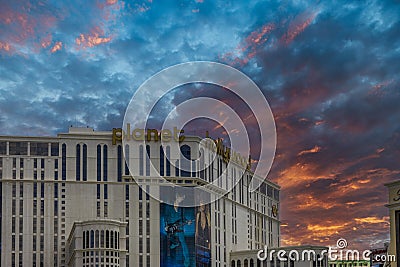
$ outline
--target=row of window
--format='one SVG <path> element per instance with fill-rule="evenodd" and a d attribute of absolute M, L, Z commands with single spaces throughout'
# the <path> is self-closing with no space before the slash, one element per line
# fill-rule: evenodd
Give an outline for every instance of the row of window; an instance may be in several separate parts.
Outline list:
<path fill-rule="evenodd" d="M 29 150 L 31 156 L 59 156 L 59 143 L 37 142 L 29 142 L 29 147 L 27 142 L 8 142 L 9 153 L 7 154 L 7 141 L 0 141 L 0 155 L 28 155 L 28 146 Z M 50 145 L 50 150 L 48 149 Z"/>
<path fill-rule="evenodd" d="M 84 231 L 83 234 L 83 249 L 92 248 L 96 248 L 119 249 L 119 232 L 110 230 L 91 230 L 89 231 Z"/>

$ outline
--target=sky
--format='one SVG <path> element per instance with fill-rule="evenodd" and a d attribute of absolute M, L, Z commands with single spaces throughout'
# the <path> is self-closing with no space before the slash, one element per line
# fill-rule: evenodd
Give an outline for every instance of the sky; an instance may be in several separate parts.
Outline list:
<path fill-rule="evenodd" d="M 321 245 L 333 245 L 339 237 L 346 238 L 350 248 L 364 249 L 382 247 L 389 237 L 386 183 L 398 179 L 400 175 L 400 90 L 400 1 L 311 1 L 293 0 L 281 1 L 159 0 L 125 1 L 117 0 L 67 1 L 0 0 L 0 135 L 53 135 L 67 131 L 68 126 L 89 126 L 99 130 L 109 130 L 121 126 L 125 110 L 135 90 L 147 79 L 159 71 L 174 64 L 197 60 L 216 61 L 236 68 L 255 81 L 270 104 L 275 120 L 277 132 L 277 148 L 275 160 L 267 178 L 282 186 L 280 216 L 282 223 L 282 245 L 314 244 Z M 211 86 L 189 86 L 176 89 L 163 100 L 165 104 L 154 115 L 161 120 L 169 108 L 191 97 L 206 95 L 221 99 L 244 116 L 249 113 L 245 105 L 222 89 Z M 192 131 L 208 129 L 216 135 L 218 127 L 209 122 L 201 121 L 192 126 Z M 257 155 L 257 135 L 253 133 L 252 149 Z M 246 126 L 253 128 L 251 118 Z"/>

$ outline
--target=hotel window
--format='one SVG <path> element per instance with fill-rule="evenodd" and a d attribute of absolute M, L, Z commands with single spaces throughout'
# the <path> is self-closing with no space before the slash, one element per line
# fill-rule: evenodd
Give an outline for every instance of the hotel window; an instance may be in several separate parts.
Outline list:
<path fill-rule="evenodd" d="M 143 170 L 143 162 L 144 164 L 143 157 L 143 145 L 140 145 L 139 148 L 139 175 L 142 176 L 143 176 L 144 171 Z"/>
<path fill-rule="evenodd" d="M 150 202 L 146 202 L 146 218 L 150 218 Z M 148 194 L 145 195 L 148 196 Z"/>
<path fill-rule="evenodd" d="M 191 150 L 190 146 L 186 145 L 184 145 L 180 147 L 181 155 L 181 176 L 184 177 L 190 177 L 190 170 Z"/>
<path fill-rule="evenodd" d="M 89 242 L 90 240 L 89 235 L 89 231 L 86 231 L 86 248 L 89 248 Z"/>
<path fill-rule="evenodd" d="M 129 200 L 129 185 L 127 185 L 125 186 L 126 190 L 125 192 L 126 198 L 126 200 Z"/>
<path fill-rule="evenodd" d="M 104 199 L 108 199 L 108 185 L 106 184 L 104 184 Z"/>
<path fill-rule="evenodd" d="M 1 142 L 0 143 L 0 155 L 6 155 L 7 146 L 7 142 L 3 141 Z"/>
<path fill-rule="evenodd" d="M 33 215 L 36 216 L 37 214 L 37 201 L 35 198 L 33 201 Z"/>
<path fill-rule="evenodd" d="M 56 182 L 54 185 L 54 198 L 58 198 L 58 185 Z"/>
<path fill-rule="evenodd" d="M 165 163 L 164 155 L 164 151 L 162 146 L 160 146 L 160 176 L 164 176 L 164 161 Z"/>
<path fill-rule="evenodd" d="M 23 213 L 23 201 L 24 200 L 20 199 L 19 204 L 19 215 L 21 215 L 22 217 Z"/>
<path fill-rule="evenodd" d="M 57 143 L 51 143 L 51 156 L 58 156 L 59 154 L 59 144 Z"/>
<path fill-rule="evenodd" d="M 101 230 L 100 235 L 100 245 L 103 249 L 104 247 L 104 230 Z"/>
<path fill-rule="evenodd" d="M 200 178 L 205 179 L 205 169 L 204 171 L 205 165 L 205 154 L 204 149 L 200 149 L 200 167 L 199 165 Z"/>
<path fill-rule="evenodd" d="M 107 178 L 108 170 L 108 154 L 107 145 L 104 145 L 103 148 L 103 181 L 107 181 L 108 177 Z"/>
<path fill-rule="evenodd" d="M 62 144 L 62 180 L 66 180 L 66 144 Z"/>
<path fill-rule="evenodd" d="M 171 171 L 170 156 L 170 146 L 167 146 L 166 149 L 166 176 L 171 176 Z"/>
<path fill-rule="evenodd" d="M 130 149 L 129 145 L 125 145 L 125 175 L 129 175 L 129 162 L 130 156 L 129 158 Z"/>
<path fill-rule="evenodd" d="M 148 145 L 146 145 L 146 176 L 150 176 L 150 146 Z"/>
<path fill-rule="evenodd" d="M 40 236 L 40 251 L 44 251 L 44 236 Z M 42 253 L 41 255 L 43 255 Z M 42 260 L 41 262 L 43 262 Z"/>
<path fill-rule="evenodd" d="M 23 184 L 21 181 L 20 186 L 19 190 L 20 188 L 19 193 L 19 195 L 22 199 L 23 197 Z"/>
<path fill-rule="evenodd" d="M 92 229 L 90 232 L 90 248 L 94 248 L 94 232 Z"/>
<path fill-rule="evenodd" d="M 27 150 L 28 146 L 27 142 L 9 142 L 9 155 L 27 155 Z"/>
<path fill-rule="evenodd" d="M 44 182 L 40 183 L 41 187 L 41 198 L 44 198 L 44 183 L 42 183 Z"/>
<path fill-rule="evenodd" d="M 21 254 L 20 254 L 22 257 L 23 245 L 23 237 L 22 233 L 19 237 L 19 250 Z M 22 264 L 22 261 L 21 262 Z"/>
<path fill-rule="evenodd" d="M 96 208 L 97 212 L 96 216 L 97 214 L 97 217 L 100 217 L 100 212 L 101 214 L 100 209 L 100 201 L 97 201 L 97 210 Z"/>
<path fill-rule="evenodd" d="M 192 161 L 192 177 L 196 177 L 196 161 Z"/>
<path fill-rule="evenodd" d="M 77 144 L 76 147 L 76 180 L 79 181 L 80 181 L 80 161 L 81 151 L 80 144 Z"/>
<path fill-rule="evenodd" d="M 33 156 L 48 156 L 48 143 L 36 142 L 31 142 L 30 145 L 30 155 Z"/>
<path fill-rule="evenodd" d="M 41 214 L 43 217 L 44 213 L 44 208 L 45 210 L 44 204 L 44 200 L 41 200 L 41 207 L 40 205 L 41 210 Z"/>
<path fill-rule="evenodd" d="M 12 186 L 12 197 L 16 197 L 16 183 L 13 183 Z"/>
<path fill-rule="evenodd" d="M 108 248 L 109 248 L 109 230 L 106 230 L 105 236 L 106 240 L 106 243 L 105 247 Z"/>
<path fill-rule="evenodd" d="M 83 181 L 87 181 L 87 146 L 85 143 L 83 146 Z"/>
<path fill-rule="evenodd" d="M 100 199 L 100 184 L 97 184 L 97 199 Z"/>
<path fill-rule="evenodd" d="M 98 248 L 99 248 L 99 230 L 96 230 L 95 233 L 95 247 Z"/>
<path fill-rule="evenodd" d="M 115 232 L 115 239 L 114 248 L 119 249 L 119 241 L 118 243 L 119 239 L 119 233 Z"/>
<path fill-rule="evenodd" d="M 117 152 L 118 156 L 117 154 L 117 181 L 120 182 L 122 181 L 122 149 L 121 145 L 118 145 Z"/>
<path fill-rule="evenodd" d="M 146 185 L 146 200 L 149 200 L 150 196 L 148 192 L 150 192 L 150 186 Z"/>
<path fill-rule="evenodd" d="M 178 173 L 180 173 L 179 164 L 179 160 L 176 160 L 175 163 L 175 176 L 178 177 L 181 175 Z"/>
<path fill-rule="evenodd" d="M 279 201 L 279 190 L 275 189 L 273 190 L 274 194 L 274 199 L 278 201 Z"/>
<path fill-rule="evenodd" d="M 97 181 L 101 181 L 101 146 L 99 145 L 97 145 Z"/>
<path fill-rule="evenodd" d="M 211 164 L 210 173 L 210 178 L 211 176 L 210 180 L 211 178 L 210 182 L 213 182 L 214 180 L 214 161 L 212 161 Z"/>

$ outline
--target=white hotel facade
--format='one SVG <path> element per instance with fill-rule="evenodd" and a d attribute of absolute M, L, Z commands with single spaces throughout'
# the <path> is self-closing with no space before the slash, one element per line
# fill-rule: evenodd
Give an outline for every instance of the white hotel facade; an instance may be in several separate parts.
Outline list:
<path fill-rule="evenodd" d="M 280 186 L 265 180 L 257 191 L 249 194 L 247 185 L 253 176 L 250 172 L 235 164 L 215 190 L 222 192 L 225 196 L 209 205 L 210 217 L 210 262 L 195 262 L 172 265 L 163 261 L 162 241 L 161 203 L 144 192 L 152 189 L 151 181 L 143 191 L 136 183 L 137 179 L 151 179 L 152 175 L 145 153 L 149 154 L 158 171 L 170 182 L 186 186 L 207 185 L 227 167 L 220 155 L 207 171 L 197 171 L 202 167 L 193 165 L 190 172 L 181 172 L 169 163 L 161 153 L 160 142 L 149 142 L 147 146 L 133 145 L 129 148 L 131 175 L 125 163 L 121 142 L 113 144 L 111 131 L 102 132 L 87 128 L 70 128 L 68 133 L 61 133 L 54 137 L 28 137 L 0 136 L 0 229 L 0 266 L 152 266 L 240 266 L 231 260 L 231 255 L 243 251 L 280 246 L 279 195 Z M 190 158 L 197 158 L 199 138 L 186 136 L 185 140 L 178 145 L 189 147 Z M 179 156 L 167 149 L 172 161 L 179 160 Z M 237 181 L 237 184 L 232 191 L 227 190 L 227 184 Z M 250 267 L 250 259 L 247 266 L 242 262 L 242 266 Z M 251 264 L 258 266 L 252 259 Z"/>

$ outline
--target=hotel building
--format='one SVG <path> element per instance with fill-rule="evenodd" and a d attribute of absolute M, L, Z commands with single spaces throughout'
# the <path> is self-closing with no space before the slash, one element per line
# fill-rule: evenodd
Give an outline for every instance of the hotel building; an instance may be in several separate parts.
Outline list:
<path fill-rule="evenodd" d="M 169 224 L 168 219 L 168 205 L 159 201 L 151 196 L 163 193 L 149 165 L 153 164 L 162 177 L 172 183 L 187 186 L 208 185 L 225 170 L 227 164 L 220 155 L 211 161 L 208 151 L 204 151 L 204 160 L 193 164 L 190 171 L 181 171 L 178 167 L 181 154 L 168 147 L 161 147 L 160 142 L 125 146 L 120 142 L 113 142 L 113 131 L 95 131 L 90 128 L 70 128 L 68 133 L 61 133 L 54 137 L 34 137 L 0 136 L 0 266 L 138 266 L 231 266 L 231 255 L 237 251 L 256 250 L 265 247 L 280 247 L 279 186 L 265 179 L 255 192 L 249 192 L 248 185 L 253 176 L 251 172 L 235 163 L 219 183 L 209 187 L 224 196 L 203 208 L 195 207 L 182 209 L 181 224 Z M 179 145 L 189 159 L 198 158 L 200 138 L 187 136 Z M 209 168 L 201 170 L 205 160 L 211 163 Z M 146 185 L 138 186 L 139 179 L 149 181 Z M 228 190 L 228 184 L 237 184 L 232 190 Z M 150 195 L 145 192 L 155 192 Z"/>
<path fill-rule="evenodd" d="M 400 179 L 384 185 L 388 188 L 389 194 L 388 193 L 389 200 L 386 206 L 389 210 L 390 222 L 390 243 L 387 249 L 387 255 L 394 257 L 390 259 L 386 259 L 386 262 L 382 262 L 385 266 L 396 267 L 400 267 L 400 261 L 398 260 L 400 256 Z"/>

